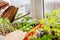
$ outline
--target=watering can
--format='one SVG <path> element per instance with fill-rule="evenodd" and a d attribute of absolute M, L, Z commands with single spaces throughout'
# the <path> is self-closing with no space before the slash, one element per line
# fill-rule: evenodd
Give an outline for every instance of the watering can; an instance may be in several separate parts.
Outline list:
<path fill-rule="evenodd" d="M 16 21 L 17 20 L 30 14 L 31 13 L 28 13 L 22 16 L 15 19 L 14 20 L 16 13 L 17 15 L 18 8 L 14 6 L 10 6 L 2 13 L 1 17 L 3 18 L 7 18 L 6 17 L 10 20 L 10 22 Z"/>
<path fill-rule="evenodd" d="M 9 22 L 13 22 L 16 14 L 18 10 L 18 8 L 14 6 L 9 6 L 1 15 L 2 18 L 6 18 L 6 17 L 11 21 Z"/>

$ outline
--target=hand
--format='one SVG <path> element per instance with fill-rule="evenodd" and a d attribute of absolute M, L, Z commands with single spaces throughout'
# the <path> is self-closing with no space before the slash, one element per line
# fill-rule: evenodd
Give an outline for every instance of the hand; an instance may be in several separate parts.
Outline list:
<path fill-rule="evenodd" d="M 26 33 L 19 30 L 15 30 L 17 31 L 12 32 L 8 34 L 7 34 L 3 40 L 23 40 L 25 37 Z"/>

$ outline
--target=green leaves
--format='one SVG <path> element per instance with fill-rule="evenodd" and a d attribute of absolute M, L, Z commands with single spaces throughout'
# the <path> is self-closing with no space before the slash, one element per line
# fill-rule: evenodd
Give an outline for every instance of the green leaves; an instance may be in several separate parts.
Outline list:
<path fill-rule="evenodd" d="M 12 25 L 8 19 L 6 18 L 4 19 L 0 17 L 0 32 L 3 36 L 4 35 L 7 33 L 9 32 L 7 31 L 11 32 L 11 30 L 10 30 L 12 26 Z"/>
<path fill-rule="evenodd" d="M 51 13 L 48 13 L 46 14 L 46 18 L 44 18 L 44 19 L 40 20 L 40 23 L 43 23 L 44 24 L 44 27 L 43 30 L 45 30 L 46 32 L 48 32 L 48 35 L 46 35 L 44 34 L 44 36 L 42 38 L 39 38 L 39 40 L 52 40 L 52 38 L 54 39 L 57 36 L 60 37 L 60 8 L 52 11 Z M 52 35 L 52 34 L 55 34 L 55 35 Z M 53 32 L 52 32 L 53 31 Z M 37 38 L 38 39 L 38 38 Z"/>
<path fill-rule="evenodd" d="M 33 27 L 35 27 L 39 22 L 32 19 L 31 17 L 24 17 L 24 18 L 20 19 L 20 21 L 17 21 L 13 23 L 15 28 L 16 27 L 18 29 L 23 31 L 28 31 L 31 30 Z M 15 26 L 16 25 L 16 26 Z"/>
<path fill-rule="evenodd" d="M 46 34 L 48 35 L 44 35 L 44 36 L 40 38 L 34 37 L 33 40 L 51 40 L 55 37 L 51 35 Z"/>
<path fill-rule="evenodd" d="M 21 16 L 22 16 L 23 13 L 18 13 L 15 18 L 17 18 Z"/>
<path fill-rule="evenodd" d="M 51 17 L 51 15 L 47 13 L 46 16 L 46 18 L 50 19 Z"/>
<path fill-rule="evenodd" d="M 55 38 L 51 35 L 45 35 L 40 39 L 43 40 L 52 40 L 52 38 Z"/>
<path fill-rule="evenodd" d="M 58 10 L 53 10 L 52 12 L 52 16 L 56 16 L 58 12 L 56 11 Z"/>

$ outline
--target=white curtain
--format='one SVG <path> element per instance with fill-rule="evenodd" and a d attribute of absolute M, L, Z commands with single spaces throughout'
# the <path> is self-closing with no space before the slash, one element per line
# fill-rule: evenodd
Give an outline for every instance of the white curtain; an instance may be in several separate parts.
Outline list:
<path fill-rule="evenodd" d="M 31 16 L 36 19 L 41 19 L 43 16 L 43 7 L 42 0 L 31 0 Z"/>

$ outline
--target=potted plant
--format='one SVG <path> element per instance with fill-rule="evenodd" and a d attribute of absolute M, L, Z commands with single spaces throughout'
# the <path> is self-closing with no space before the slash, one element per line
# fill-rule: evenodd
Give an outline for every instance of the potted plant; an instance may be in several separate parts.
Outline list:
<path fill-rule="evenodd" d="M 60 15 L 59 17 L 60 13 L 60 9 L 56 9 L 58 10 L 53 10 L 49 15 L 47 12 L 46 16 L 47 17 L 40 20 L 40 24 L 43 24 L 43 27 L 39 28 L 35 31 L 37 33 L 29 37 L 30 39 L 31 40 L 60 40 Z"/>

